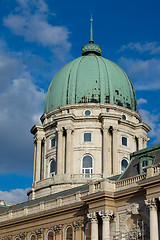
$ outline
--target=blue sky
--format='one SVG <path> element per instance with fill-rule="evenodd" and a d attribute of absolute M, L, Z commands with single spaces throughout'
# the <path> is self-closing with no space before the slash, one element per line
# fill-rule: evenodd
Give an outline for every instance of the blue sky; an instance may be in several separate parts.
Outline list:
<path fill-rule="evenodd" d="M 0 137 L 0 199 L 12 202 L 16 202 L 25 201 L 27 189 L 31 188 L 32 180 L 33 156 L 33 136 L 29 133 L 32 126 L 39 123 L 39 119 L 43 112 L 44 102 L 48 86 L 56 72 L 65 64 L 81 55 L 81 47 L 89 41 L 90 22 L 89 21 L 91 12 L 94 20 L 93 25 L 93 34 L 95 43 L 102 47 L 102 56 L 106 57 L 119 65 L 124 69 L 131 79 L 136 91 L 136 94 L 139 105 L 139 112 L 142 116 L 143 121 L 147 123 L 153 128 L 149 134 L 150 140 L 149 145 L 160 142 L 160 68 L 160 13 L 159 15 L 160 3 L 158 0 L 120 0 L 109 1 L 107 0 L 92 1 L 86 0 L 77 1 L 69 0 L 1 0 L 0 3 Z"/>

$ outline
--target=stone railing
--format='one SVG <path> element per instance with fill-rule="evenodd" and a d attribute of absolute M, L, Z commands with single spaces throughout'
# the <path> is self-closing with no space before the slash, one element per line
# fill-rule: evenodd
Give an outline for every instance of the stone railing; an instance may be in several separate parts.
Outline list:
<path fill-rule="evenodd" d="M 146 167 L 147 171 L 147 178 L 148 178 L 160 175 L 160 164 L 156 164 L 158 165 L 151 165 Z"/>
<path fill-rule="evenodd" d="M 74 203 L 80 202 L 82 196 L 86 196 L 88 193 L 88 191 L 84 191 L 82 192 L 77 192 L 73 194 L 68 195 L 59 197 L 58 198 L 47 201 L 41 202 L 36 204 L 35 205 L 33 201 L 33 205 L 23 207 L 16 210 L 15 211 L 13 206 L 13 210 L 11 210 L 6 213 L 4 213 L 0 214 L 0 222 L 2 222 L 17 218 L 18 218 L 29 215 L 38 213 L 42 211 L 45 211 L 58 208 L 59 207 Z"/>
<path fill-rule="evenodd" d="M 143 174 L 128 178 L 120 180 L 115 182 L 116 186 L 116 190 L 117 188 L 130 187 L 138 184 L 136 183 L 142 180 L 145 179 L 146 179 L 146 173 L 143 173 Z"/>

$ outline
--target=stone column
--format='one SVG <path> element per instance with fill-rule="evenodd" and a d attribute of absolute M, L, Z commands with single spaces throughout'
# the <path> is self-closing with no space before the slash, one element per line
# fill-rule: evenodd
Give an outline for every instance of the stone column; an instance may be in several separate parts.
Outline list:
<path fill-rule="evenodd" d="M 87 216 L 90 220 L 91 224 L 91 240 L 98 240 L 98 221 L 97 217 L 96 212 L 91 213 L 87 214 Z"/>
<path fill-rule="evenodd" d="M 62 229 L 62 225 L 60 224 L 53 227 L 53 228 L 55 236 L 55 240 L 59 240 L 63 238 L 61 237 Z"/>
<path fill-rule="evenodd" d="M 110 219 L 113 215 L 113 211 L 109 210 L 101 210 L 103 211 L 99 211 L 99 215 L 101 216 L 102 220 L 102 240 L 110 240 Z"/>
<path fill-rule="evenodd" d="M 72 164 L 71 159 L 73 159 L 72 156 L 73 155 L 72 150 L 73 146 L 71 145 L 73 144 L 72 141 L 72 133 L 73 129 L 69 127 L 67 128 L 66 129 L 67 133 L 66 144 L 66 173 L 69 174 L 72 172 L 72 166 L 73 162 Z"/>
<path fill-rule="evenodd" d="M 37 181 L 36 180 L 36 162 L 37 148 L 37 139 L 34 139 L 34 163 L 33 176 L 33 182 Z"/>
<path fill-rule="evenodd" d="M 36 151 L 37 149 L 36 154 L 36 168 L 35 166 L 36 170 L 36 175 L 35 173 L 36 178 L 36 182 L 40 180 L 40 176 L 41 166 L 41 143 L 42 139 L 41 138 L 37 138 L 37 146 Z"/>
<path fill-rule="evenodd" d="M 117 137 L 118 133 L 117 129 L 113 129 L 113 133 L 112 131 L 113 137 L 113 164 L 112 162 L 113 166 L 113 174 L 118 174 L 118 150 Z"/>
<path fill-rule="evenodd" d="M 59 175 L 63 174 L 63 167 L 62 169 L 63 163 L 63 156 L 62 158 L 63 154 L 63 146 L 62 141 L 63 133 L 63 129 L 61 128 L 59 129 L 58 130 L 58 139 L 57 154 L 57 175 Z"/>
<path fill-rule="evenodd" d="M 103 132 L 103 151 L 102 149 L 103 153 L 103 177 L 107 177 L 111 175 L 111 159 L 109 157 L 108 150 L 109 140 L 108 131 L 109 127 L 104 127 L 102 128 Z"/>
<path fill-rule="evenodd" d="M 75 240 L 80 240 L 81 238 L 81 229 L 83 225 L 83 220 L 78 220 L 73 222 L 74 231 L 74 235 L 75 239 L 74 237 Z"/>
<path fill-rule="evenodd" d="M 150 213 L 150 240 L 157 240 L 159 239 L 158 226 L 158 219 L 157 208 L 156 199 L 155 198 L 151 199 L 145 200 L 145 204 L 149 207 Z"/>

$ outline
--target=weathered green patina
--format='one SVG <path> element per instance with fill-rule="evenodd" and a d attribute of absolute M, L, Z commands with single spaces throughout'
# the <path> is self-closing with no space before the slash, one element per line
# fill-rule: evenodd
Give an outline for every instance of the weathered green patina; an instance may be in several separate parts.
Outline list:
<path fill-rule="evenodd" d="M 49 87 L 46 98 L 45 104 L 44 113 L 46 113 L 61 106 L 69 104 L 88 103 L 106 103 L 115 104 L 132 110 L 137 112 L 137 103 L 134 89 L 132 84 L 129 78 L 125 72 L 116 64 L 111 61 L 100 56 L 101 54 L 101 49 L 98 45 L 94 44 L 86 44 L 82 49 L 82 56 L 74 60 L 63 67 L 56 75 L 52 81 Z"/>

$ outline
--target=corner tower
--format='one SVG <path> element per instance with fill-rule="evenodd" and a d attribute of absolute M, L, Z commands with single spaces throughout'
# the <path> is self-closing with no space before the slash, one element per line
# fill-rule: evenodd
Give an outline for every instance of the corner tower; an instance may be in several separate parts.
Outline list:
<path fill-rule="evenodd" d="M 91 26 L 91 36 L 90 43 L 82 47 L 82 56 L 65 65 L 56 75 L 53 79 L 48 90 L 45 103 L 44 112 L 41 118 L 42 125 L 34 125 L 30 132 L 34 135 L 34 142 L 35 146 L 34 155 L 34 172 L 32 188 L 28 193 L 29 199 L 33 199 L 85 184 L 92 180 L 96 180 L 120 174 L 128 164 L 130 159 L 130 153 L 146 147 L 147 141 L 147 133 L 150 129 L 149 126 L 141 122 L 141 118 L 138 113 L 137 104 L 134 88 L 128 76 L 119 66 L 107 59 L 101 56 L 101 47 L 93 43 L 92 30 Z"/>

